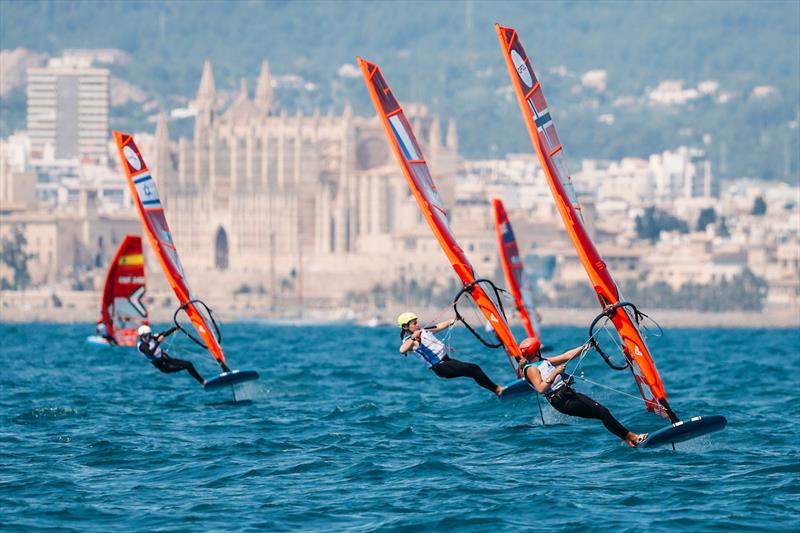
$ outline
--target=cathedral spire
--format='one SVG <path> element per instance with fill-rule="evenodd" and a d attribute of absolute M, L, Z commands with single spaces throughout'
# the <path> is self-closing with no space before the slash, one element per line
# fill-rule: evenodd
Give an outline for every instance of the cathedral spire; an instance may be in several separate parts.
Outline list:
<path fill-rule="evenodd" d="M 167 116 L 166 112 L 162 109 L 159 113 L 156 126 L 155 133 L 155 138 L 157 143 L 160 144 L 164 141 L 169 141 L 169 136 Z"/>
<path fill-rule="evenodd" d="M 255 98 L 256 107 L 260 110 L 269 113 L 274 111 L 275 106 L 270 69 L 267 61 L 263 61 L 261 65 L 261 69 L 257 84 Z"/>
<path fill-rule="evenodd" d="M 240 93 L 238 99 L 239 100 L 244 101 L 248 100 L 249 96 L 248 95 L 248 86 L 246 78 L 242 77 L 240 81 Z"/>
<path fill-rule="evenodd" d="M 215 86 L 211 64 L 207 59 L 204 63 L 202 74 L 196 98 L 198 109 L 202 106 L 205 107 L 213 108 L 216 96 Z"/>
<path fill-rule="evenodd" d="M 216 94 L 213 75 L 210 60 L 204 62 L 203 70 L 195 102 L 197 113 L 195 120 L 195 139 L 196 141 L 205 136 L 214 120 L 216 99 Z"/>
<path fill-rule="evenodd" d="M 454 119 L 450 118 L 448 126 L 447 136 L 446 141 L 446 146 L 452 150 L 458 152 L 458 138 L 457 131 Z"/>
<path fill-rule="evenodd" d="M 437 148 L 441 146 L 441 133 L 440 122 L 438 116 L 434 116 L 429 133 L 429 145 L 433 148 Z"/>

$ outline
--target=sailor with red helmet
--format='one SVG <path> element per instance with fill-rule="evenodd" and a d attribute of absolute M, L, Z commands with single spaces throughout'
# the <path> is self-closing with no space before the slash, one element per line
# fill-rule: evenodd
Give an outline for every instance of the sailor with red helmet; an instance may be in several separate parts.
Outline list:
<path fill-rule="evenodd" d="M 556 410 L 564 414 L 577 417 L 601 420 L 606 429 L 626 442 L 629 446 L 634 447 L 646 438 L 647 434 L 636 435 L 627 429 L 601 404 L 571 387 L 571 379 L 564 379 L 562 375 L 566 368 L 565 364 L 581 353 L 585 346 L 580 346 L 555 357 L 545 359 L 541 357 L 541 342 L 538 338 L 528 337 L 520 344 L 523 376 L 530 386 L 543 395 Z"/>

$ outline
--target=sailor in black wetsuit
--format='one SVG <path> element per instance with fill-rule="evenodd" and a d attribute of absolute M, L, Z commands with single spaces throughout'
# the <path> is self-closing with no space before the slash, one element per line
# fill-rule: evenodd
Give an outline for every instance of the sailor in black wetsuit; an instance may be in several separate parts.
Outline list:
<path fill-rule="evenodd" d="M 104 339 L 111 345 L 118 345 L 117 340 L 113 336 L 109 334 L 108 328 L 101 318 L 96 325 L 96 334 L 100 337 Z"/>
<path fill-rule="evenodd" d="M 549 403 L 559 412 L 572 416 L 591 419 L 599 419 L 607 430 L 626 442 L 629 446 L 634 447 L 647 438 L 647 434 L 636 435 L 624 427 L 610 412 L 607 408 L 591 398 L 571 388 L 571 379 L 567 380 L 563 379 L 561 375 L 565 370 L 566 363 L 581 353 L 583 346 L 573 349 L 559 356 L 546 359 L 541 357 L 541 343 L 538 339 L 531 337 L 520 343 L 520 350 L 522 354 L 523 376 L 530 386 L 540 393 L 544 394 Z"/>
<path fill-rule="evenodd" d="M 449 379 L 460 377 L 471 377 L 478 385 L 500 396 L 505 387 L 496 385 L 484 372 L 478 365 L 459 361 L 450 357 L 446 344 L 433 335 L 454 325 L 455 320 L 442 322 L 430 328 L 424 328 L 418 325 L 418 317 L 413 313 L 405 312 L 398 317 L 397 322 L 401 329 L 401 344 L 399 351 L 404 355 L 412 351 L 439 377 Z"/>
<path fill-rule="evenodd" d="M 137 350 L 141 353 L 158 369 L 164 373 L 173 373 L 185 370 L 202 385 L 205 385 L 206 381 L 197 371 L 191 362 L 189 361 L 169 357 L 166 351 L 161 348 L 160 345 L 166 337 L 174 333 L 179 328 L 173 327 L 159 334 L 153 335 L 150 326 L 144 325 L 137 330 L 138 336 Z"/>

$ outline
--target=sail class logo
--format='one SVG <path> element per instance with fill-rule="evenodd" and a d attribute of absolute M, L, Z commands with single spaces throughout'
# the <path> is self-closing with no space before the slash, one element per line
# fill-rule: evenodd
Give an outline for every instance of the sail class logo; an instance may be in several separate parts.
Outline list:
<path fill-rule="evenodd" d="M 520 55 L 516 50 L 511 50 L 511 57 L 516 70 L 519 74 L 520 78 L 527 87 L 532 87 L 533 83 L 530 71 L 524 61 Z"/>
<path fill-rule="evenodd" d="M 123 149 L 124 155 L 129 165 L 136 171 L 141 170 L 142 167 L 141 160 L 134 150 L 130 146 L 126 145 Z"/>

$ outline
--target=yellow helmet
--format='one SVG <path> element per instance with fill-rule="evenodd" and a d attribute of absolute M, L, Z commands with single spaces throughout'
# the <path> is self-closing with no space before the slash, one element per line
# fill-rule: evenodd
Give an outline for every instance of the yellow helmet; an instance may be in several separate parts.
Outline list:
<path fill-rule="evenodd" d="M 413 320 L 418 319 L 418 317 L 413 313 L 409 312 L 404 312 L 398 316 L 397 321 L 398 326 L 402 328 L 407 324 Z"/>

